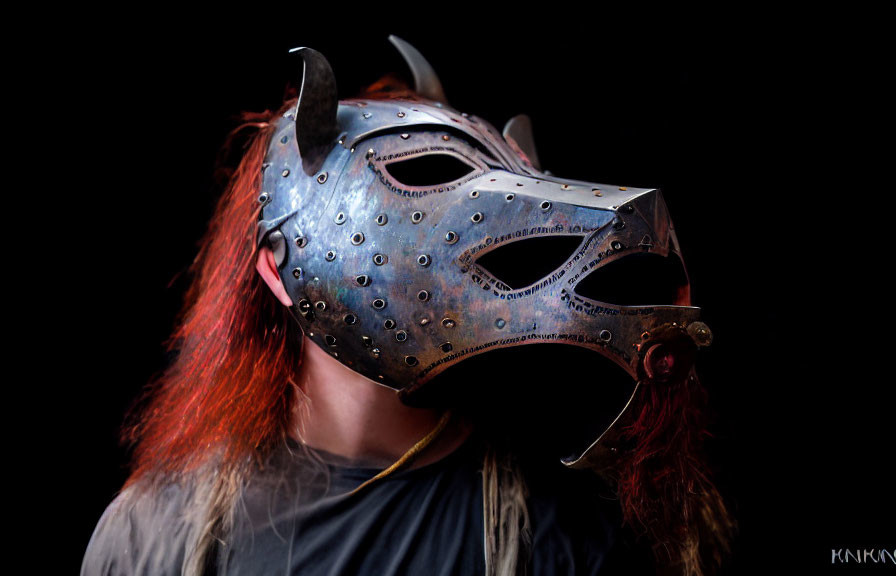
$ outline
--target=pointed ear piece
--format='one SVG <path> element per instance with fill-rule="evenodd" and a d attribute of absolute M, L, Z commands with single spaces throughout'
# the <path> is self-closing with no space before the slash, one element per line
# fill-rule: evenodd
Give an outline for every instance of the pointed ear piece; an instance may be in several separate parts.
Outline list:
<path fill-rule="evenodd" d="M 305 47 L 300 47 L 289 50 L 302 58 L 303 69 L 300 93 L 295 113 L 296 140 L 302 160 L 303 171 L 310 176 L 318 172 L 326 156 L 334 144 L 333 140 L 338 132 L 337 123 L 338 96 L 335 76 L 326 58 L 315 50 Z"/>
<path fill-rule="evenodd" d="M 536 151 L 530 118 L 524 114 L 520 114 L 510 119 L 506 124 L 503 131 L 503 136 L 510 146 L 527 157 L 531 165 L 537 170 L 541 170 L 540 163 Z"/>
<path fill-rule="evenodd" d="M 444 104 L 448 104 L 440 81 L 433 68 L 418 50 L 409 43 L 394 35 L 390 35 L 389 40 L 398 50 L 408 65 L 414 78 L 416 92 L 423 97 Z"/>

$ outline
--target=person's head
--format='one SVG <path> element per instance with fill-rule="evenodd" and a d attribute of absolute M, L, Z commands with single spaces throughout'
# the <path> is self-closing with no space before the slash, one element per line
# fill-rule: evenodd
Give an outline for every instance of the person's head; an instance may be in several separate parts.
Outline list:
<path fill-rule="evenodd" d="M 437 82 L 418 80 L 416 92 L 382 81 L 356 99 L 339 102 L 327 61 L 305 49 L 303 96 L 288 98 L 277 110 L 245 115 L 232 140 L 252 128 L 241 159 L 217 205 L 191 272 L 195 275 L 177 328 L 169 343 L 177 358 L 157 380 L 127 435 L 135 443 L 133 483 L 145 477 L 180 476 L 213 466 L 217 493 L 232 494 L 247 469 L 294 430 L 303 345 L 311 347 L 372 381 L 396 388 L 410 401 L 419 398 L 427 382 L 442 370 L 493 349 L 558 342 L 589 349 L 612 359 L 632 375 L 627 425 L 606 438 L 617 449 L 610 462 L 627 519 L 650 524 L 657 542 L 673 541 L 692 565 L 699 535 L 690 518 L 657 529 L 651 520 L 665 516 L 663 501 L 694 514 L 726 519 L 723 505 L 696 462 L 700 389 L 688 361 L 660 379 L 644 362 L 653 350 L 661 366 L 671 365 L 659 351 L 680 350 L 689 361 L 704 329 L 689 304 L 688 285 L 669 218 L 659 192 L 560 179 L 540 170 L 526 121 L 516 118 L 501 135 L 485 120 L 450 109 Z M 665 301 L 615 303 L 601 299 L 608 270 L 618 262 L 653 261 L 652 255 L 673 266 L 661 283 L 648 274 L 647 284 L 666 286 Z M 566 242 L 560 262 L 504 248 L 523 245 L 535 239 Z M 682 482 L 662 482 L 657 473 L 678 473 Z M 656 457 L 662 446 L 672 446 L 670 462 Z M 574 462 L 585 467 L 595 464 L 587 457 Z M 217 494 L 209 502 L 228 502 Z M 680 434 L 684 421 L 694 425 Z"/>

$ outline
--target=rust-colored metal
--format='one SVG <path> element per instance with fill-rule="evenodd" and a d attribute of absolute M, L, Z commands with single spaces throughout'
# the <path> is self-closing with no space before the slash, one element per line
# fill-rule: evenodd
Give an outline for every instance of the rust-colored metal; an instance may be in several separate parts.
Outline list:
<path fill-rule="evenodd" d="M 294 301 L 293 315 L 313 342 L 358 373 L 397 390 L 409 404 L 431 379 L 456 363 L 494 349 L 541 343 L 560 343 L 595 350 L 626 370 L 632 376 L 632 392 L 647 370 L 658 381 L 674 360 L 663 355 L 669 342 L 653 340 L 674 326 L 676 336 L 689 335 L 701 346 L 712 340 L 708 328 L 698 321 L 700 309 L 690 306 L 687 276 L 681 263 L 682 278 L 674 301 L 624 305 L 589 298 L 576 290 L 587 276 L 625 258 L 644 254 L 680 262 L 679 247 L 661 191 L 558 178 L 537 168 L 527 121 L 514 120 L 508 141 L 484 119 L 455 111 L 444 100 L 339 100 L 334 127 L 296 125 L 296 118 L 314 118 L 313 114 L 290 113 L 279 119 L 265 162 L 262 191 L 264 207 L 259 227 L 259 242 L 270 241 L 278 255 L 283 283 Z M 579 244 L 557 267 L 529 285 L 512 287 L 481 265 L 481 257 L 518 241 L 556 236 L 573 237 Z M 452 179 L 439 182 L 440 169 L 429 170 L 426 185 L 397 178 L 398 164 L 419 160 L 452 164 Z M 307 173 L 296 137 L 307 129 L 313 134 L 333 134 L 328 147 L 315 144 L 314 171 Z M 304 78 L 303 86 L 333 86 L 335 81 Z M 333 73 L 320 63 L 304 69 Z"/>

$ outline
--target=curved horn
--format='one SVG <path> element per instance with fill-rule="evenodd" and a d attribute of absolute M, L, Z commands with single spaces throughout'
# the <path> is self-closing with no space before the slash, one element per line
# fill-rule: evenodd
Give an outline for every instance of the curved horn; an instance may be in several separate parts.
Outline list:
<path fill-rule="evenodd" d="M 537 170 L 541 170 L 540 163 L 536 151 L 532 129 L 531 119 L 526 114 L 521 114 L 509 119 L 503 130 L 503 136 L 510 145 L 519 149 L 529 160 L 532 166 Z"/>
<path fill-rule="evenodd" d="M 288 51 L 299 55 L 303 62 L 303 70 L 300 93 L 295 113 L 296 140 L 302 160 L 303 171 L 308 175 L 312 175 L 318 171 L 333 143 L 333 138 L 338 132 L 337 123 L 338 95 L 334 73 L 325 57 L 315 50 L 305 47 L 297 47 Z"/>
<path fill-rule="evenodd" d="M 440 81 L 433 68 L 418 50 L 406 41 L 394 35 L 390 35 L 389 40 L 401 54 L 411 71 L 414 78 L 416 92 L 425 98 L 446 104 L 448 103 Z"/>

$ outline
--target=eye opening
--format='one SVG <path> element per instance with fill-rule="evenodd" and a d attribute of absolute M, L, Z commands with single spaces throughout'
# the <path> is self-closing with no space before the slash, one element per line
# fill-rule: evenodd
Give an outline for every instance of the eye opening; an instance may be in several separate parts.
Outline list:
<path fill-rule="evenodd" d="M 396 160 L 383 164 L 383 169 L 390 179 L 403 186 L 419 188 L 435 187 L 455 182 L 478 170 L 478 167 L 466 161 L 460 155 L 440 151 L 422 154 L 403 159 Z"/>
<path fill-rule="evenodd" d="M 654 305 L 688 305 L 688 281 L 682 261 L 676 254 L 665 256 L 653 253 L 634 253 L 608 263 L 591 271 L 574 288 L 575 293 L 585 298 L 606 303 L 625 306 Z"/>
<path fill-rule="evenodd" d="M 480 255 L 476 260 L 476 264 L 512 290 L 524 288 L 535 283 L 552 273 L 565 263 L 581 245 L 584 235 L 550 235 L 530 237 L 502 244 Z"/>

